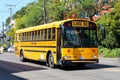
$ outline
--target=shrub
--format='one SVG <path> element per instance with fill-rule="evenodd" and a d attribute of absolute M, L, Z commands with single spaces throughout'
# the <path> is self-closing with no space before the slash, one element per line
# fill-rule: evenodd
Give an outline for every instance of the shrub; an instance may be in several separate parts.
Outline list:
<path fill-rule="evenodd" d="M 103 57 L 107 57 L 111 58 L 120 57 L 120 48 L 112 49 L 113 50 L 106 48 L 100 46 L 99 49 L 99 55 L 102 55 Z"/>

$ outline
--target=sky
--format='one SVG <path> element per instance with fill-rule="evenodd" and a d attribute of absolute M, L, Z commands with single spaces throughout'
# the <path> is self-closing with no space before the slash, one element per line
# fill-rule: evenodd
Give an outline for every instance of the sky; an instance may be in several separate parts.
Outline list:
<path fill-rule="evenodd" d="M 31 2 L 38 1 L 36 0 L 0 0 L 0 33 L 2 29 L 2 26 L 1 28 L 3 21 L 5 23 L 6 20 L 9 16 L 10 18 L 10 7 L 7 5 L 15 5 L 11 8 L 13 9 L 12 14 L 15 14 L 16 12 L 17 11 L 21 9 L 21 8 L 25 6 L 29 3 Z"/>

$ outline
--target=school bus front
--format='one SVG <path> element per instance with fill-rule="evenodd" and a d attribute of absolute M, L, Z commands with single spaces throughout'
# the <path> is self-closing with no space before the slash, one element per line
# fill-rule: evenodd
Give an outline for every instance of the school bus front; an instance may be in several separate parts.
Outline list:
<path fill-rule="evenodd" d="M 60 31 L 62 31 L 61 36 L 62 34 L 62 38 L 61 42 L 62 40 L 61 44 L 62 42 L 61 51 L 61 64 L 75 64 L 73 63 L 77 64 L 81 64 L 82 62 L 82 64 L 91 63 L 97 63 L 98 61 L 98 55 L 97 40 L 97 29 L 95 24 L 91 22 L 79 20 L 72 20 L 74 21 L 69 21 L 64 23 L 61 27 L 62 30 Z"/>

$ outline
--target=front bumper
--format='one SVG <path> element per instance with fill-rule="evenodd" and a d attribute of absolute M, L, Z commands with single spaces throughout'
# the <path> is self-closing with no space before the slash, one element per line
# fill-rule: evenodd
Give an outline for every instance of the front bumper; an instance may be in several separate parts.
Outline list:
<path fill-rule="evenodd" d="M 76 64 L 74 65 L 79 64 L 86 63 L 84 64 L 91 63 L 98 63 L 100 61 L 97 59 L 86 59 L 84 60 L 61 60 L 57 63 L 60 65 L 73 65 Z"/>

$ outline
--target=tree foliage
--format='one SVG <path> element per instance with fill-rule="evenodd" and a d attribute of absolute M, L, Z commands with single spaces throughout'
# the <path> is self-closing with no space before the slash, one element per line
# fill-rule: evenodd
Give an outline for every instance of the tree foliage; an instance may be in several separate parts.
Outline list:
<path fill-rule="evenodd" d="M 14 42 L 15 35 L 14 37 L 16 29 L 17 28 L 11 28 L 9 32 L 8 31 L 7 36 L 10 36 L 11 38 L 11 43 L 15 43 Z"/>
<path fill-rule="evenodd" d="M 16 13 L 16 17 L 17 15 L 16 20 L 16 27 L 19 29 L 28 27 L 38 25 L 41 23 L 42 19 L 42 12 L 41 14 L 42 10 L 39 3 L 34 2 L 29 4 L 24 8 L 23 8 L 19 11 Z"/>
<path fill-rule="evenodd" d="M 72 14 L 77 14 L 78 16 L 76 17 L 80 17 L 80 13 L 81 14 L 84 16 L 86 16 L 85 12 L 86 13 L 88 14 L 86 15 L 90 15 L 86 17 L 90 17 L 94 13 L 96 0 L 86 0 L 88 1 L 84 0 L 44 0 L 45 2 L 45 7 L 46 15 L 45 13 L 46 17 L 47 23 L 50 22 L 61 20 L 68 18 L 72 16 Z M 16 25 L 17 29 L 25 28 L 28 27 L 37 25 L 42 24 L 43 24 L 43 19 L 44 21 L 43 16 L 44 18 L 43 12 L 44 14 L 43 9 L 43 1 L 39 0 L 37 2 L 33 2 L 28 4 L 28 5 L 24 7 L 20 10 L 16 12 L 16 15 L 15 13 L 13 17 L 16 21 Z M 7 22 L 6 21 L 7 25 L 9 22 L 9 18 Z"/>
<path fill-rule="evenodd" d="M 86 17 L 90 17 L 90 18 L 95 14 L 96 6 L 97 3 L 96 0 L 80 0 L 81 6 L 81 10 L 82 10 L 81 14 L 83 14 L 80 16 Z"/>
<path fill-rule="evenodd" d="M 110 14 L 106 15 L 100 19 L 97 23 L 100 25 L 104 26 L 106 30 L 106 38 L 104 40 L 100 39 L 100 36 L 99 39 L 101 44 L 106 47 L 112 49 L 118 47 L 120 47 L 120 5 L 119 7 L 120 3 L 120 0 L 119 0 L 115 3 L 114 8 L 113 10 Z"/>
<path fill-rule="evenodd" d="M 78 16 L 76 17 L 80 17 L 80 13 L 81 14 L 86 17 L 86 14 L 84 13 L 87 13 L 87 17 L 91 16 L 92 15 L 93 15 L 95 8 L 94 10 L 95 4 L 94 6 L 96 0 L 86 0 L 88 1 L 84 0 L 44 0 L 45 1 L 45 5 L 43 7 L 43 0 L 39 0 L 37 2 L 33 2 L 28 4 L 28 5 L 24 7 L 20 10 L 15 13 L 17 14 L 14 14 L 13 19 L 14 17 L 16 29 L 20 29 L 33 26 L 43 24 L 44 22 L 44 11 L 47 13 L 45 14 L 47 23 L 55 21 L 63 20 L 64 19 L 71 18 L 72 14 L 77 14 Z M 10 19 L 7 19 L 6 24 L 8 25 L 10 21 Z M 13 36 L 12 34 L 11 36 Z M 46 10 L 43 10 L 44 9 Z"/>

